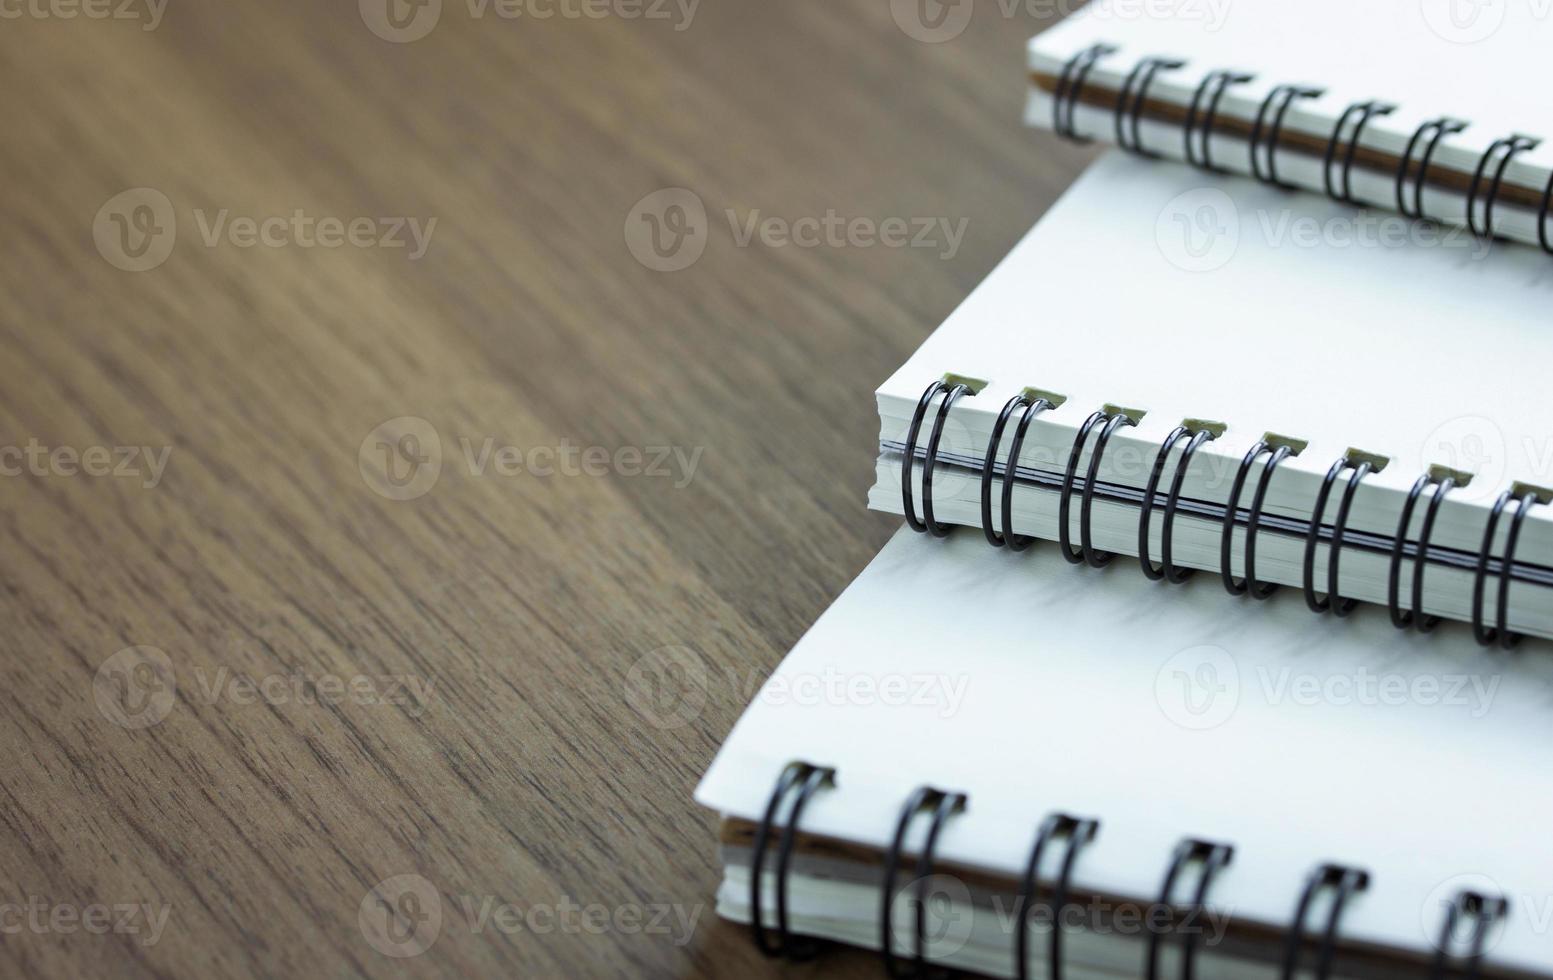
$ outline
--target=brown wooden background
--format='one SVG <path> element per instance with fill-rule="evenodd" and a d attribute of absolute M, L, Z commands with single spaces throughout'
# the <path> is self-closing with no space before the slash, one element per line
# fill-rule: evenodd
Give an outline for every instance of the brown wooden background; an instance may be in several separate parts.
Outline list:
<path fill-rule="evenodd" d="M 1090 156 L 1020 127 L 1023 43 L 1043 22 L 983 0 L 962 35 L 934 44 L 910 36 L 916 1 L 704 0 L 691 19 L 618 16 L 505 19 L 450 0 L 425 38 L 393 44 L 367 28 L 374 0 L 169 1 L 154 28 L 145 0 L 112 0 L 133 19 L 63 18 L 69 0 L 40 0 L 0 26 L 4 256 L 0 269 L 0 462 L 4 630 L 0 634 L 0 975 L 586 975 L 875 974 L 872 959 L 838 952 L 813 968 L 770 965 L 713 912 L 715 819 L 691 803 L 692 788 L 759 681 L 882 543 L 897 522 L 865 511 L 876 430 L 872 390 L 973 287 Z M 747 216 L 966 220 L 962 248 L 738 246 L 726 210 Z M 473 447 L 588 447 L 701 451 L 694 473 L 670 461 L 671 476 L 472 472 L 461 439 Z M 675 186 L 693 191 L 707 211 L 704 255 L 680 272 L 657 272 L 632 257 L 625 230 L 643 196 Z M 313 218 L 437 218 L 429 248 L 309 247 L 294 237 L 242 248 L 242 221 L 298 212 Z M 386 957 L 369 942 L 377 882 L 405 874 L 424 878 L 443 917 L 435 936 L 417 931 L 428 907 L 387 895 L 420 956 Z M 610 924 L 477 929 L 464 904 L 566 913 L 567 903 L 602 906 Z M 78 473 L 71 456 L 101 446 L 169 452 L 161 478 Z M 381 444 L 442 466 L 436 483 L 411 500 L 383 480 Z M 432 686 L 423 700 L 371 703 L 392 674 Z M 169 911 L 155 943 L 118 909 L 141 902 Z M 55 909 L 112 917 L 117 928 L 89 932 Z M 223 211 L 232 231 L 204 240 Z"/>

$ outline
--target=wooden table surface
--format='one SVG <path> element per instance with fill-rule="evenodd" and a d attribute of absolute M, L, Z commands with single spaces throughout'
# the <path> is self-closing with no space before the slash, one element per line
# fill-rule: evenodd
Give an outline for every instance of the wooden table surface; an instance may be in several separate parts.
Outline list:
<path fill-rule="evenodd" d="M 715 817 L 692 804 L 693 787 L 759 682 L 897 526 L 864 508 L 877 435 L 872 391 L 989 270 L 1092 155 L 1021 127 L 1023 43 L 1043 22 L 999 4 L 908 2 L 525 0 L 206 2 L 29 0 L 1 25 L 5 256 L 0 266 L 0 480 L 5 618 L 0 696 L 0 976 L 404 975 L 877 975 L 874 959 L 838 950 L 816 967 L 784 968 L 755 955 L 743 929 L 715 919 Z"/>

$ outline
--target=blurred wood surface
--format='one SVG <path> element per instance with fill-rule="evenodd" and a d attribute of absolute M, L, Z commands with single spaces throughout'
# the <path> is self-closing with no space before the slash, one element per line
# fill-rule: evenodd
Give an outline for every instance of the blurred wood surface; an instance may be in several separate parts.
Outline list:
<path fill-rule="evenodd" d="M 872 391 L 990 269 L 1091 156 L 1021 127 L 1024 40 L 1044 24 L 985 2 L 955 38 L 928 44 L 908 29 L 915 3 L 710 0 L 694 8 L 617 0 L 601 18 L 571 16 L 576 0 L 532 0 L 514 20 L 477 0 L 445 0 L 431 32 L 408 43 L 382 37 L 437 11 L 403 1 L 393 22 L 373 2 L 113 2 L 127 18 L 61 17 L 76 7 L 39 0 L 0 25 L 4 254 L 0 272 L 0 519 L 5 619 L 0 638 L 0 976 L 877 975 L 873 958 L 838 950 L 812 966 L 784 967 L 756 956 L 743 929 L 715 919 L 715 817 L 691 802 L 693 787 L 760 680 L 881 545 L 897 522 L 865 510 L 877 432 Z M 791 222 L 843 218 L 964 221 L 959 249 L 740 241 L 751 215 Z M 682 271 L 658 271 L 640 236 L 691 229 L 705 253 Z M 382 242 L 406 218 L 437 220 L 421 257 Z M 637 202 L 668 187 L 689 190 L 708 215 L 699 228 L 677 199 L 645 216 Z M 337 247 L 317 219 L 371 219 Z M 648 475 L 658 446 L 679 449 Z"/>

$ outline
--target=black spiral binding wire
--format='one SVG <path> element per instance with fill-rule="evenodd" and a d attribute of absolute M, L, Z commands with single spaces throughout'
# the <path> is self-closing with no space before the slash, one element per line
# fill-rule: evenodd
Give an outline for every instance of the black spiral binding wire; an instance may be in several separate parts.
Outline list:
<path fill-rule="evenodd" d="M 1159 898 L 1149 913 L 1149 938 L 1146 951 L 1145 980 L 1159 980 L 1159 952 L 1163 936 L 1167 929 L 1174 934 L 1179 919 L 1203 914 L 1208 892 L 1216 875 L 1231 863 L 1235 851 L 1231 845 L 1187 838 L 1177 845 L 1162 882 Z M 1172 901 L 1177 882 L 1189 864 L 1199 866 L 1199 875 L 1186 916 L 1179 916 Z M 1182 934 L 1181 945 L 1181 980 L 1190 980 L 1194 976 L 1195 928 Z M 1169 915 L 1169 922 L 1159 923 L 1157 913 Z"/>
<path fill-rule="evenodd" d="M 1233 71 L 1217 70 L 1208 73 L 1195 91 L 1189 107 L 1183 129 L 1185 153 L 1187 161 L 1194 166 L 1208 172 L 1225 172 L 1212 163 L 1211 143 L 1215 121 L 1223 96 L 1232 85 L 1248 83 L 1254 80 L 1254 75 Z M 1199 116 L 1202 120 L 1200 154 L 1193 142 Z"/>
<path fill-rule="evenodd" d="M 1352 193 L 1351 172 L 1365 128 L 1373 118 L 1390 114 L 1396 110 L 1396 105 L 1375 100 L 1369 100 L 1349 105 L 1340 116 L 1330 136 L 1323 161 L 1323 180 L 1327 194 L 1336 201 L 1355 205 L 1359 203 Z M 1333 179 L 1332 169 L 1343 133 L 1349 122 L 1357 114 L 1358 119 L 1348 143 L 1341 167 L 1341 190 Z"/>
<path fill-rule="evenodd" d="M 1185 67 L 1185 61 L 1161 57 L 1147 57 L 1140 60 L 1128 74 L 1119 93 L 1115 116 L 1116 143 L 1121 149 L 1145 158 L 1158 159 L 1161 155 L 1144 147 L 1141 138 L 1141 119 L 1150 86 L 1159 72 L 1178 70 Z M 1553 185 L 1550 185 L 1549 199 L 1553 201 Z"/>
<path fill-rule="evenodd" d="M 880 952 L 888 975 L 894 978 L 917 977 L 925 974 L 926 963 L 924 938 L 928 881 L 933 876 L 934 852 L 943 827 L 950 817 L 964 810 L 968 797 L 964 794 L 922 786 L 913 792 L 902 807 L 892 842 L 885 858 L 881 906 Z M 931 822 L 915 866 L 914 940 L 912 965 L 909 969 L 903 968 L 893 949 L 893 913 L 895 885 L 906 835 L 914 817 L 931 810 Z"/>
<path fill-rule="evenodd" d="M 1360 483 L 1374 469 L 1369 461 L 1355 462 L 1346 455 L 1332 465 L 1324 479 L 1314 505 L 1305 547 L 1303 591 L 1307 606 L 1318 614 L 1330 611 L 1338 617 L 1347 616 L 1358 603 L 1357 599 L 1341 597 L 1338 587 L 1340 557 L 1348 519 L 1355 493 Z M 1323 598 L 1318 597 L 1314 585 L 1314 562 L 1321 524 L 1335 480 L 1345 471 L 1352 471 L 1343 493 L 1337 514 L 1333 522 L 1328 562 L 1327 595 Z"/>
<path fill-rule="evenodd" d="M 1317 956 L 1315 977 L 1319 980 L 1328 980 L 1336 950 L 1337 934 L 1341 915 L 1347 903 L 1354 895 L 1367 889 L 1370 881 L 1369 873 L 1365 870 L 1325 863 L 1312 872 L 1296 906 L 1292 925 L 1287 935 L 1281 975 L 1283 980 L 1292 980 L 1298 967 L 1304 941 L 1305 920 L 1316 893 L 1325 888 L 1334 892 Z"/>
<path fill-rule="evenodd" d="M 930 531 L 934 536 L 942 538 L 948 535 L 950 527 L 937 522 L 934 515 L 932 497 L 932 479 L 939 446 L 950 409 L 958 399 L 968 394 L 974 395 L 968 385 L 961 383 L 950 384 L 942 380 L 936 380 L 927 387 L 917 404 L 907 435 L 902 466 L 902 504 L 907 523 L 917 532 Z M 917 442 L 927 409 L 933 398 L 947 391 L 941 403 L 928 441 L 923 471 L 922 501 L 923 509 L 922 520 L 918 518 L 913 504 L 912 472 Z"/>
<path fill-rule="evenodd" d="M 1553 209 L 1553 177 L 1550 177 L 1543 194 L 1537 221 L 1539 242 L 1544 251 L 1553 254 L 1553 243 L 1550 239 L 1548 231 L 1548 223 L 1550 215 L 1550 209 Z"/>
<path fill-rule="evenodd" d="M 1172 559 L 1173 522 L 1185 475 L 1196 452 L 1216 435 L 1205 427 L 1193 431 L 1184 425 L 1173 429 L 1161 444 L 1141 504 L 1138 539 L 1138 555 L 1143 572 L 1149 579 L 1157 581 L 1163 579 L 1173 584 L 1183 583 L 1195 573 L 1194 569 L 1176 569 Z M 1149 527 L 1155 497 L 1168 455 L 1183 440 L 1189 440 L 1178 461 L 1164 508 L 1161 542 L 1161 565 L 1156 569 L 1149 556 Z"/>
<path fill-rule="evenodd" d="M 1535 148 L 1541 144 L 1540 138 L 1517 134 L 1513 134 L 1494 141 L 1483 154 L 1479 161 L 1470 184 L 1466 202 L 1467 226 L 1474 235 L 1485 239 L 1494 237 L 1493 226 L 1493 209 L 1509 164 L 1518 154 Z M 1483 225 L 1480 230 L 1476 222 L 1477 199 L 1483 178 L 1492 159 L 1497 155 L 1500 159 L 1489 187 L 1483 210 Z"/>
<path fill-rule="evenodd" d="M 985 456 L 981 485 L 982 528 L 988 541 L 994 547 L 1007 547 L 1012 551 L 1024 551 L 1035 539 L 1030 536 L 1021 536 L 1013 532 L 1012 501 L 1015 471 L 1026 434 L 1035 417 L 1041 413 L 1054 407 L 1046 398 L 1031 398 L 1021 394 L 1013 397 L 1005 404 L 994 427 Z M 992 485 L 994 464 L 1007 425 L 1013 413 L 1024 408 L 1009 449 L 1002 488 L 1001 501 L 1002 532 L 994 530 L 992 518 Z"/>
<path fill-rule="evenodd" d="M 1260 106 L 1254 122 L 1249 145 L 1250 171 L 1259 180 L 1270 185 L 1290 190 L 1297 189 L 1296 185 L 1283 182 L 1277 177 L 1277 152 L 1285 119 L 1295 99 L 1317 98 L 1324 94 L 1324 89 L 1286 84 L 1274 87 Z M 1262 148 L 1264 129 L 1266 130 L 1266 167 L 1264 171 L 1257 151 Z M 1272 113 L 1270 127 L 1268 123 L 1268 113 Z"/>
<path fill-rule="evenodd" d="M 1347 106 L 1329 136 L 1323 163 L 1323 181 L 1327 194 L 1339 202 L 1360 205 L 1352 191 L 1351 172 L 1365 128 L 1373 118 L 1393 113 L 1399 106 L 1379 100 L 1368 100 Z M 1276 159 L 1284 118 L 1296 99 L 1318 97 L 1326 93 L 1320 88 L 1280 83 L 1264 99 L 1255 118 L 1248 144 L 1251 174 L 1264 183 L 1287 189 L 1296 187 L 1278 179 Z M 1433 155 L 1444 138 L 1462 132 L 1469 123 L 1444 116 L 1426 121 L 1415 130 L 1396 172 L 1395 189 L 1398 209 L 1406 218 L 1424 218 L 1422 197 Z M 1255 75 L 1217 69 L 1204 76 L 1191 99 L 1183 129 L 1185 160 L 1202 170 L 1226 172 L 1212 163 L 1211 140 L 1220 103 L 1229 86 L 1255 81 Z M 1514 134 L 1494 142 L 1480 159 L 1467 196 L 1467 226 L 1477 237 L 1493 238 L 1493 210 L 1507 166 L 1514 156 L 1541 145 L 1538 137 Z M 1140 128 L 1149 88 L 1158 72 L 1185 68 L 1185 60 L 1147 56 L 1134 65 L 1118 91 L 1114 122 L 1117 146 L 1145 158 L 1160 158 L 1160 153 L 1142 147 Z M 1074 129 L 1074 114 L 1084 85 L 1097 60 L 1119 49 L 1103 42 L 1081 50 L 1066 62 L 1058 78 L 1053 97 L 1053 131 L 1076 143 L 1092 142 Z M 1543 193 L 1537 219 L 1539 244 L 1553 255 L 1553 237 L 1548 227 L 1553 217 L 1553 180 L 1551 176 Z M 1477 200 L 1490 160 L 1502 153 L 1483 206 L 1483 228 L 1477 226 Z M 1418 167 L 1411 206 L 1406 201 L 1406 181 L 1419 143 L 1428 140 Z M 1355 116 L 1359 116 L 1340 166 L 1340 183 L 1332 175 L 1343 133 Z M 1265 148 L 1266 168 L 1258 153 Z"/>
<path fill-rule="evenodd" d="M 1447 908 L 1429 980 L 1446 980 L 1448 963 L 1459 921 L 1464 917 L 1472 918 L 1472 927 L 1466 942 L 1467 951 L 1462 959 L 1461 980 L 1475 980 L 1479 975 L 1488 935 L 1494 925 L 1508 913 L 1509 901 L 1499 896 L 1490 897 L 1471 890 L 1463 890 L 1454 896 Z"/>
<path fill-rule="evenodd" d="M 1015 905 L 1015 944 L 1014 959 L 1016 980 L 1028 980 L 1028 919 L 1034 907 L 1034 895 L 1044 852 L 1048 844 L 1059 837 L 1066 838 L 1067 844 L 1048 904 L 1052 931 L 1048 947 L 1048 980 L 1061 980 L 1063 973 L 1061 914 L 1067 902 L 1071 876 L 1079 851 L 1097 836 L 1099 821 L 1074 817 L 1064 814 L 1051 814 L 1042 824 L 1032 847 Z"/>
<path fill-rule="evenodd" d="M 793 960 L 811 959 L 816 949 L 813 943 L 795 943 L 789 928 L 787 893 L 788 873 L 799 821 L 810 799 L 822 787 L 833 785 L 835 770 L 803 763 L 794 763 L 783 770 L 770 797 L 754 839 L 751 872 L 750 897 L 752 936 L 757 948 L 768 957 L 785 956 Z M 787 812 L 779 840 L 776 873 L 777 941 L 771 942 L 764 924 L 762 909 L 762 874 L 765 855 L 781 804 L 792 795 L 796 787 L 797 794 Z"/>
<path fill-rule="evenodd" d="M 1375 463 L 1345 455 L 1328 470 L 1317 496 L 1306 535 L 1303 569 L 1303 595 L 1311 611 L 1347 617 L 1359 601 L 1339 593 L 1339 568 L 1348 519 L 1359 482 L 1377 469 Z M 1280 587 L 1256 577 L 1256 546 L 1273 471 L 1297 450 L 1260 439 L 1242 458 L 1224 512 L 1220 542 L 1220 573 L 1227 592 L 1265 600 Z M 1457 484 L 1455 477 L 1426 474 L 1414 483 L 1404 504 L 1390 550 L 1387 603 L 1391 621 L 1397 628 L 1431 632 L 1442 618 L 1423 613 L 1423 582 L 1429 559 L 1431 538 L 1441 502 Z M 1092 507 L 1102 459 L 1112 437 L 1121 428 L 1139 424 L 1125 412 L 1097 410 L 1085 419 L 1073 441 L 1058 496 L 1058 541 L 1065 560 L 1102 569 L 1118 556 L 1094 547 L 1091 530 Z M 1178 568 L 1172 560 L 1173 525 L 1186 473 L 1196 452 L 1215 437 L 1210 430 L 1175 427 L 1162 442 L 1141 499 L 1138 536 L 1139 563 L 1148 578 L 1179 584 L 1192 576 L 1195 570 Z M 1013 532 L 1013 493 L 1019 457 L 1030 425 L 1038 415 L 1055 407 L 1050 400 L 1021 393 L 1007 401 L 997 419 L 985 453 L 980 486 L 982 530 L 991 545 L 1024 551 L 1036 538 Z M 953 527 L 935 521 L 931 483 L 943 432 L 953 403 L 974 391 L 965 383 L 937 380 L 928 385 L 917 404 L 906 437 L 901 482 L 903 512 L 912 529 L 946 537 Z M 1499 584 L 1494 628 L 1487 628 L 1484 604 L 1492 547 L 1502 515 L 1516 494 L 1513 490 L 1503 493 L 1491 509 L 1475 568 L 1471 622 L 1477 642 L 1510 650 L 1524 638 L 1508 629 L 1508 599 L 1521 529 L 1530 507 L 1542 502 L 1539 492 L 1521 492 L 1511 519 L 1505 554 L 1498 567 Z M 1346 471 L 1351 471 L 1332 526 L 1325 598 L 1316 594 L 1314 562 L 1324 516 L 1335 482 Z M 1400 570 L 1416 505 L 1428 487 L 1435 486 L 1415 547 L 1410 609 L 1403 610 L 1400 597 Z M 1171 453 L 1185 440 L 1188 444 L 1179 457 L 1164 506 L 1160 564 L 1156 566 L 1150 557 L 1150 526 L 1160 484 Z M 926 447 L 922 485 L 922 517 L 918 519 L 912 497 L 912 470 L 921 428 L 930 404 L 943 394 Z M 1242 512 L 1240 506 L 1253 465 L 1265 456 L 1245 519 L 1244 578 L 1236 580 L 1232 568 L 1234 533 Z M 992 490 L 996 461 L 1010 420 L 1023 408 L 1005 460 L 1001 500 L 1001 531 L 993 521 Z M 1080 547 L 1071 542 L 1071 500 L 1083 452 L 1098 427 L 1080 495 Z"/>
<path fill-rule="evenodd" d="M 1477 642 L 1485 647 L 1497 644 L 1507 650 L 1517 646 L 1523 637 L 1508 630 L 1508 600 L 1515 554 L 1523 522 L 1531 507 L 1539 503 L 1538 494 L 1527 492 L 1516 498 L 1513 488 L 1502 493 L 1497 499 L 1490 512 L 1476 566 L 1472 605 L 1472 629 Z M 1489 629 L 1484 627 L 1484 608 L 1485 584 L 1490 554 L 1499 523 L 1505 509 L 1514 498 L 1517 507 L 1511 519 L 1503 556 L 1500 560 L 1500 580 L 1496 606 L 1496 627 Z"/>
<path fill-rule="evenodd" d="M 1237 473 L 1226 508 L 1221 539 L 1221 577 L 1226 590 L 1232 595 L 1250 594 L 1255 599 L 1264 600 L 1277 591 L 1277 584 L 1257 582 L 1255 572 L 1255 549 L 1262 511 L 1272 474 L 1279 464 L 1294 454 L 1289 446 L 1275 447 L 1260 439 L 1244 456 Z M 1268 456 L 1258 479 L 1247 519 L 1244 557 L 1245 577 L 1238 582 L 1233 576 L 1231 561 L 1234 531 L 1241 498 L 1250 468 L 1263 455 Z"/>
<path fill-rule="evenodd" d="M 1059 503 L 1059 541 L 1063 555 L 1072 564 L 1086 564 L 1095 568 L 1106 567 L 1116 556 L 1112 553 L 1095 550 L 1092 545 L 1090 517 L 1094 489 L 1096 485 L 1100 461 L 1111 438 L 1120 427 L 1137 425 L 1137 421 L 1120 412 L 1109 414 L 1102 409 L 1090 415 L 1079 429 L 1071 450 L 1063 481 Z M 1104 426 L 1096 440 L 1085 478 L 1085 485 L 1081 495 L 1080 520 L 1080 549 L 1074 550 L 1071 544 L 1069 527 L 1070 501 L 1077 467 L 1085 445 L 1091 432 L 1103 421 Z"/>
<path fill-rule="evenodd" d="M 1400 161 L 1396 177 L 1396 199 L 1398 211 L 1404 216 L 1415 220 L 1425 218 L 1423 206 L 1423 192 L 1426 186 L 1428 170 L 1435 152 L 1444 138 L 1461 132 L 1467 128 L 1468 122 L 1445 116 L 1425 121 L 1415 130 Z M 1406 202 L 1405 186 L 1412 159 L 1418 145 L 1428 133 L 1429 139 L 1419 163 L 1411 209 Z"/>
<path fill-rule="evenodd" d="M 1084 84 L 1099 59 L 1116 51 L 1117 47 L 1106 44 L 1095 44 L 1077 53 L 1066 62 L 1058 79 L 1054 95 L 1053 110 L 1053 129 L 1057 134 L 1077 143 L 1087 143 L 1091 141 L 1089 137 L 1080 136 L 1074 126 L 1074 118 Z"/>
<path fill-rule="evenodd" d="M 1388 580 L 1388 609 L 1392 623 L 1399 629 L 1416 628 L 1421 634 L 1430 632 L 1442 621 L 1440 616 L 1426 615 L 1423 611 L 1423 583 L 1433 529 L 1440 506 L 1446 496 L 1456 485 L 1454 478 L 1426 473 L 1414 483 L 1404 504 L 1392 548 Z M 1411 609 L 1406 611 L 1401 609 L 1399 600 L 1400 570 L 1403 548 L 1416 505 L 1423 491 L 1431 486 L 1435 488 L 1427 507 L 1416 545 L 1413 571 Z"/>
<path fill-rule="evenodd" d="M 915 789 L 902 806 L 884 863 L 880 911 L 880 952 L 889 977 L 924 977 L 928 966 L 925 945 L 927 897 L 938 843 L 947 821 L 967 808 L 968 795 L 924 785 Z M 836 769 L 799 761 L 787 765 L 779 775 L 754 836 L 750 888 L 752 935 L 758 949 L 768 957 L 811 958 L 817 947 L 797 942 L 789 930 L 787 891 L 790 864 L 804 807 L 819 790 L 835 786 Z M 1014 975 L 1020 980 L 1029 977 L 1029 922 L 1038 904 L 1047 908 L 1052 929 L 1047 951 L 1047 977 L 1062 980 L 1064 969 L 1061 917 L 1070 900 L 1072 876 L 1080 853 L 1098 837 L 1099 820 L 1052 812 L 1040 824 L 1021 878 L 1014 907 Z M 1186 838 L 1175 846 L 1155 903 L 1145 910 L 1146 945 L 1144 975 L 1149 980 L 1160 980 L 1160 952 L 1167 937 L 1180 937 L 1180 980 L 1193 980 L 1200 924 L 1215 877 L 1232 863 L 1236 848 L 1226 843 Z M 1328 863 L 1317 866 L 1306 880 L 1284 940 L 1281 979 L 1293 980 L 1306 948 L 1306 920 L 1319 892 L 1333 892 L 1315 959 L 1315 978 L 1328 980 L 1335 958 L 1341 917 L 1351 898 L 1367 889 L 1372 877 L 1363 869 Z M 1448 903 L 1429 980 L 1445 980 L 1454 947 L 1465 946 L 1460 959 L 1463 980 L 1477 979 L 1491 928 L 1508 914 L 1509 900 L 1463 889 Z M 913 948 L 909 965 L 895 954 L 893 928 L 895 885 L 901 868 L 906 839 L 913 822 L 925 815 L 931 819 L 914 866 Z M 764 924 L 761 886 L 766 852 L 779 823 L 776 890 L 778 939 L 772 943 Z M 1038 897 L 1045 856 L 1061 842 L 1066 842 L 1044 903 Z M 1463 944 L 1458 942 L 1457 931 L 1464 917 L 1474 923 Z M 1184 905 L 1175 900 L 1181 890 L 1191 896 Z M 1195 884 L 1187 883 L 1190 868 L 1197 869 Z"/>

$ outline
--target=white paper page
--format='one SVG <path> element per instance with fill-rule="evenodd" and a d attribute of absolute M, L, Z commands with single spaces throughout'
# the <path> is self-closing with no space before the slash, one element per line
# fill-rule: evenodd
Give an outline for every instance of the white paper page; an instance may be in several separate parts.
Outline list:
<path fill-rule="evenodd" d="M 1408 488 L 1433 463 L 1475 473 L 1473 482 L 1448 496 L 1433 540 L 1441 546 L 1478 552 L 1489 505 L 1516 481 L 1553 486 L 1553 393 L 1545 367 L 1553 364 L 1553 262 L 1534 249 L 1502 243 L 1488 251 L 1465 235 L 1435 244 L 1334 243 L 1321 229 L 1352 228 L 1356 211 L 1313 194 L 1281 192 L 1248 179 L 1207 177 L 1183 165 L 1139 160 L 1115 151 L 1093 164 L 976 290 L 878 391 L 882 442 L 902 441 L 916 401 L 930 382 L 951 372 L 989 382 L 977 396 L 958 401 L 945 445 L 980 457 L 1001 406 L 1027 386 L 1067 395 L 1068 401 L 1034 426 L 1022 460 L 1062 471 L 1073 436 L 1088 414 L 1110 403 L 1148 412 L 1139 426 L 1118 431 L 1100 470 L 1101 478 L 1141 487 L 1164 435 L 1187 418 L 1223 421 L 1229 430 L 1199 453 L 1187 494 L 1223 504 L 1242 454 L 1268 431 L 1309 442 L 1302 454 L 1281 466 L 1268 499 L 1268 513 L 1307 518 L 1326 470 L 1353 447 L 1393 461 L 1359 487 L 1351 527 L 1391 535 Z M 1534 507 L 1525 524 L 1517 559 L 1538 565 L 1553 562 L 1553 507 Z M 1408 223 L 1374 212 L 1375 220 Z"/>
<path fill-rule="evenodd" d="M 804 816 L 804 829 L 884 848 L 903 800 L 921 783 L 969 793 L 969 810 L 949 823 L 940 843 L 940 857 L 1012 875 L 1021 869 L 1040 819 L 1053 810 L 1101 818 L 1104 826 L 1074 876 L 1078 887 L 1152 900 L 1175 842 L 1188 835 L 1236 845 L 1235 862 L 1213 889 L 1214 907 L 1269 924 L 1286 925 L 1307 872 L 1322 860 L 1363 865 L 1375 880 L 1344 917 L 1344 936 L 1427 952 L 1440 922 L 1440 902 L 1462 886 L 1497 889 L 1512 900 L 1510 917 L 1491 954 L 1495 961 L 1543 973 L 1553 961 L 1553 854 L 1544 833 L 1553 802 L 1545 755 L 1553 739 L 1553 659 L 1541 643 L 1514 657 L 1492 657 L 1465 643 L 1421 643 L 1392 629 L 1382 613 L 1364 608 L 1348 623 L 1312 618 L 1295 595 L 1276 597 L 1249 615 L 1220 616 L 1213 582 L 1166 589 L 1132 574 L 1076 575 L 1048 545 L 1022 556 L 993 550 L 967 532 L 942 542 L 902 530 L 792 651 L 736 726 L 698 790 L 697 801 L 722 812 L 756 820 L 782 767 L 795 760 L 837 766 L 838 788 L 817 795 Z"/>
<path fill-rule="evenodd" d="M 1072 55 L 1094 43 L 1111 43 L 1120 49 L 1097 64 L 1089 81 L 1118 92 L 1127 73 L 1142 57 L 1169 56 L 1189 62 L 1182 70 L 1160 73 L 1148 94 L 1186 107 L 1207 72 L 1228 68 L 1256 75 L 1252 82 L 1230 88 L 1220 107 L 1223 114 L 1253 121 L 1264 98 L 1280 83 L 1311 85 L 1327 90 L 1320 99 L 1295 101 L 1287 128 L 1327 138 L 1346 106 L 1376 98 L 1398 106 L 1391 115 L 1376 117 L 1366 129 L 1365 143 L 1400 156 L 1418 125 L 1445 114 L 1471 122 L 1466 131 L 1443 142 L 1433 163 L 1470 174 L 1492 140 L 1518 133 L 1553 140 L 1553 111 L 1542 90 L 1549 49 L 1553 51 L 1553 5 L 1532 0 L 1204 0 L 1097 0 L 1030 42 L 1030 69 L 1054 75 Z M 1507 172 L 1506 180 L 1541 192 L 1553 170 L 1553 141 L 1520 156 Z M 1393 207 L 1392 178 L 1355 169 L 1355 190 L 1363 200 Z M 1281 177 L 1320 189 L 1320 162 L 1291 153 L 1280 156 Z M 1180 126 L 1145 125 L 1145 146 L 1178 158 L 1183 154 Z M 1242 172 L 1250 171 L 1245 140 L 1215 140 L 1215 162 Z M 1113 113 L 1082 109 L 1076 120 L 1080 133 L 1113 140 Z M 1536 242 L 1534 214 L 1503 209 L 1495 224 L 1525 240 Z M 1465 195 L 1429 194 L 1427 213 L 1451 220 L 1463 220 Z M 1028 114 L 1031 125 L 1051 126 L 1050 96 L 1035 92 Z"/>

